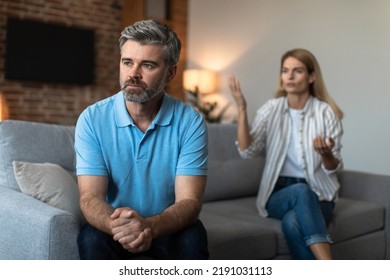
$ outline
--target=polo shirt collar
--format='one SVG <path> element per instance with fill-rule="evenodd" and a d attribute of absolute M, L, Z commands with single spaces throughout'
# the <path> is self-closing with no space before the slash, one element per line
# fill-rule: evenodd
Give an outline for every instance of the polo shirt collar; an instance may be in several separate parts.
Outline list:
<path fill-rule="evenodd" d="M 155 125 L 165 126 L 170 124 L 173 117 L 174 107 L 174 100 L 168 94 L 164 92 L 164 95 L 161 107 L 155 118 L 149 127 L 153 129 Z M 130 115 L 128 114 L 127 109 L 125 103 L 124 93 L 121 91 L 116 94 L 115 99 L 115 104 L 114 106 L 116 122 L 118 127 L 125 127 L 130 125 L 135 126 L 134 122 Z"/>
<path fill-rule="evenodd" d="M 173 117 L 175 104 L 174 103 L 174 99 L 169 95 L 165 92 L 164 91 L 164 95 L 161 107 L 154 120 L 152 123 L 153 127 L 154 125 L 155 124 L 161 126 L 166 126 L 170 124 Z"/>
<path fill-rule="evenodd" d="M 114 111 L 116 122 L 118 127 L 125 127 L 130 125 L 134 125 L 134 122 L 128 113 L 127 110 L 125 103 L 124 95 L 125 94 L 121 91 L 116 94 L 115 99 L 114 107 Z"/>

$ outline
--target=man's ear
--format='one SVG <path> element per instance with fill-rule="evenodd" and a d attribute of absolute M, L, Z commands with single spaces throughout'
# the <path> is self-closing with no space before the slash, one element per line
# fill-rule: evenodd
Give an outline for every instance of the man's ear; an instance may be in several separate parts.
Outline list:
<path fill-rule="evenodd" d="M 169 83 L 176 75 L 177 69 L 177 65 L 173 65 L 169 67 L 168 70 L 168 74 L 166 79 L 166 83 Z"/>

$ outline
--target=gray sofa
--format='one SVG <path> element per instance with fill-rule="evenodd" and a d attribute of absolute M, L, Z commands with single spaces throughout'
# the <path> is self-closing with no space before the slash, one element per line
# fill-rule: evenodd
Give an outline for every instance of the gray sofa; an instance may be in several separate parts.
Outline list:
<path fill-rule="evenodd" d="M 0 259 L 78 259 L 77 237 L 80 227 L 80 223 L 76 216 L 67 211 L 56 208 L 21 192 L 14 175 L 12 161 L 16 160 L 25 162 L 38 163 L 50 162 L 59 165 L 70 172 L 74 171 L 74 127 L 21 121 L 2 121 L 0 128 Z M 289 259 L 289 251 L 280 229 L 280 221 L 259 217 L 255 207 L 255 199 L 259 182 L 262 175 L 263 160 L 261 158 L 249 160 L 240 159 L 235 147 L 236 129 L 235 125 L 222 125 L 210 124 L 209 129 L 209 176 L 202 211 L 200 217 L 208 230 L 210 259 Z M 336 203 L 335 216 L 330 229 L 334 242 L 332 246 L 334 257 L 338 259 L 390 259 L 390 176 L 377 175 L 359 172 L 344 171 L 339 175 L 342 187 L 340 200 Z"/>
<path fill-rule="evenodd" d="M 259 217 L 255 205 L 256 194 L 261 176 L 265 176 L 262 172 L 264 162 L 263 158 L 243 160 L 239 157 L 235 144 L 236 136 L 236 127 L 232 125 L 219 125 L 211 124 L 209 128 L 209 174 L 201 217 L 208 231 L 210 255 L 211 259 L 290 259 L 289 250 L 281 230 L 280 222 L 273 219 Z M 341 191 L 340 198 L 336 204 L 333 221 L 330 226 L 330 233 L 333 240 L 332 251 L 334 259 L 390 259 L 390 176 L 377 175 L 360 172 L 342 171 L 339 176 L 341 184 Z"/>

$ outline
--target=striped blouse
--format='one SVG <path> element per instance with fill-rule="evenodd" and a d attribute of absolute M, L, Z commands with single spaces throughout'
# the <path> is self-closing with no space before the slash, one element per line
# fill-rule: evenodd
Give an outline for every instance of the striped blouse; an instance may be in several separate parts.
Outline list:
<path fill-rule="evenodd" d="M 343 168 L 343 164 L 340 152 L 342 146 L 341 141 L 343 130 L 341 122 L 329 105 L 314 97 L 310 97 L 301 113 L 301 125 L 302 129 L 299 133 L 299 142 L 301 146 L 301 154 L 305 178 L 311 188 L 318 196 L 321 201 L 329 201 L 336 200 L 338 196 L 339 184 L 337 177 L 337 172 Z M 292 122 L 286 97 L 280 97 L 268 101 L 257 111 L 255 119 L 251 126 L 250 133 L 253 140 L 252 144 L 244 151 L 238 150 L 242 158 L 249 158 L 264 154 L 266 159 L 256 204 L 260 215 L 266 217 L 268 213 L 265 207 L 268 200 L 272 192 L 285 160 L 289 144 L 292 126 Z M 335 145 L 332 151 L 335 157 L 341 161 L 335 170 L 326 170 L 322 163 L 321 156 L 314 150 L 313 143 L 313 139 L 318 135 L 326 137 L 331 137 L 335 140 Z"/>

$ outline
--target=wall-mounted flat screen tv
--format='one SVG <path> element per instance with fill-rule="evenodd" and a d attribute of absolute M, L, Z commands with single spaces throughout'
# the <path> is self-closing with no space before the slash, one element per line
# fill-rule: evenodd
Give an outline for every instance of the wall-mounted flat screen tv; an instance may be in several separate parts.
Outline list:
<path fill-rule="evenodd" d="M 95 52 L 94 47 L 95 35 L 94 31 L 90 29 L 79 28 L 28 20 L 23 20 L 15 18 L 8 18 L 6 30 L 5 69 L 5 78 L 10 80 L 37 81 L 55 83 L 61 83 L 83 85 L 94 84 Z"/>

